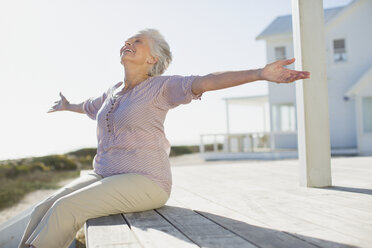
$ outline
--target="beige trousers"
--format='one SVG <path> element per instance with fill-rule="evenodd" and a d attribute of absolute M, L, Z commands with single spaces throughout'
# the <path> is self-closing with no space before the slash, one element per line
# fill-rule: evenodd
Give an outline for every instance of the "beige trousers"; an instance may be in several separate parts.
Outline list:
<path fill-rule="evenodd" d="M 67 248 L 73 241 L 77 232 L 84 224 L 88 219 L 115 214 L 123 213 L 144 211 L 161 207 L 166 203 L 169 197 L 167 193 L 159 186 L 151 180 L 144 176 L 132 173 L 115 175 L 103 178 L 101 175 L 92 172 L 74 180 L 35 206 L 32 212 L 28 223 L 18 247 L 23 248 L 31 244 L 38 248 L 48 247 L 63 248 Z"/>

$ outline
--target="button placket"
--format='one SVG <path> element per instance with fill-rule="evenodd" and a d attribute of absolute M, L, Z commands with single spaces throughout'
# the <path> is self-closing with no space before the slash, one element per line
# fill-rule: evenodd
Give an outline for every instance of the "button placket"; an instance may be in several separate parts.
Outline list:
<path fill-rule="evenodd" d="M 109 116 L 112 114 L 112 113 L 115 107 L 115 103 L 116 105 L 123 101 L 123 98 L 128 98 L 128 94 L 131 93 L 127 91 L 129 90 L 127 90 L 122 93 L 124 94 L 118 95 L 112 95 L 113 101 L 112 103 L 111 101 L 111 106 L 107 114 L 106 113 L 105 121 L 106 119 L 106 124 L 108 131 L 109 134 L 113 134 L 114 130 L 113 122 L 113 118 Z"/>
<path fill-rule="evenodd" d="M 113 132 L 112 116 L 110 119 L 110 115 L 112 114 L 116 100 L 118 99 L 114 98 L 113 103 L 112 101 L 110 109 L 106 115 L 105 119 L 106 121 L 106 125 L 108 133 L 112 134 Z"/>

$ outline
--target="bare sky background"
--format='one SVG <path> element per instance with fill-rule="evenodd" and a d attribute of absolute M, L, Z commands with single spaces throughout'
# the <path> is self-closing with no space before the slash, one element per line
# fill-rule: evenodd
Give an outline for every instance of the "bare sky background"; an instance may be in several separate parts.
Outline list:
<path fill-rule="evenodd" d="M 164 75 L 203 75 L 218 71 L 255 69 L 266 65 L 265 41 L 255 41 L 255 37 L 279 15 L 291 14 L 291 0 L 195 0 L 181 1 L 159 0 L 155 1 L 77 0 L 52 1 L 48 0 L 0 0 L 0 26 L 1 30 L 0 49 L 0 159 L 6 159 L 68 152 L 79 148 L 96 146 L 96 122 L 81 114 L 67 112 L 45 113 L 58 98 L 60 90 L 71 103 L 79 103 L 90 97 L 99 95 L 116 82 L 123 81 L 124 73 L 120 63 L 119 50 L 126 39 L 145 28 L 156 28 L 162 33 L 170 45 L 174 60 Z M 201 101 L 195 100 L 189 104 L 179 106 L 168 113 L 165 125 L 166 135 L 172 145 L 180 145 L 199 144 L 200 133 L 226 133 L 225 103 L 221 98 L 267 94 L 267 82 L 259 81 L 236 87 L 205 93 Z M 263 131 L 262 118 L 258 110 L 238 107 L 231 110 L 231 132 Z M 352 0 L 324 0 L 324 7 L 329 8 L 348 4 Z"/>

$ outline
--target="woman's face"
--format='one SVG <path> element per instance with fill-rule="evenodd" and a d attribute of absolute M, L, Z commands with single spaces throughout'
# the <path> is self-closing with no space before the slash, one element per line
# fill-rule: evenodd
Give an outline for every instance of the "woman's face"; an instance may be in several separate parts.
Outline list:
<path fill-rule="evenodd" d="M 126 63 L 132 63 L 140 65 L 151 64 L 154 62 L 154 58 L 152 57 L 150 52 L 149 41 L 147 37 L 143 35 L 137 35 L 139 36 L 134 36 L 128 39 L 120 50 L 121 64 L 123 65 Z"/>

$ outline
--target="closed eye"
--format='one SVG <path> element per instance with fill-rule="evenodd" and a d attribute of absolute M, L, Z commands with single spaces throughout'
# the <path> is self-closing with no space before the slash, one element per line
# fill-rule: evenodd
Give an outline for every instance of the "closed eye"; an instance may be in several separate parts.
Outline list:
<path fill-rule="evenodd" d="M 141 42 L 141 40 L 139 39 L 137 39 L 133 42 Z M 130 43 L 130 40 L 127 40 L 127 42 L 126 40 L 124 44 Z"/>

